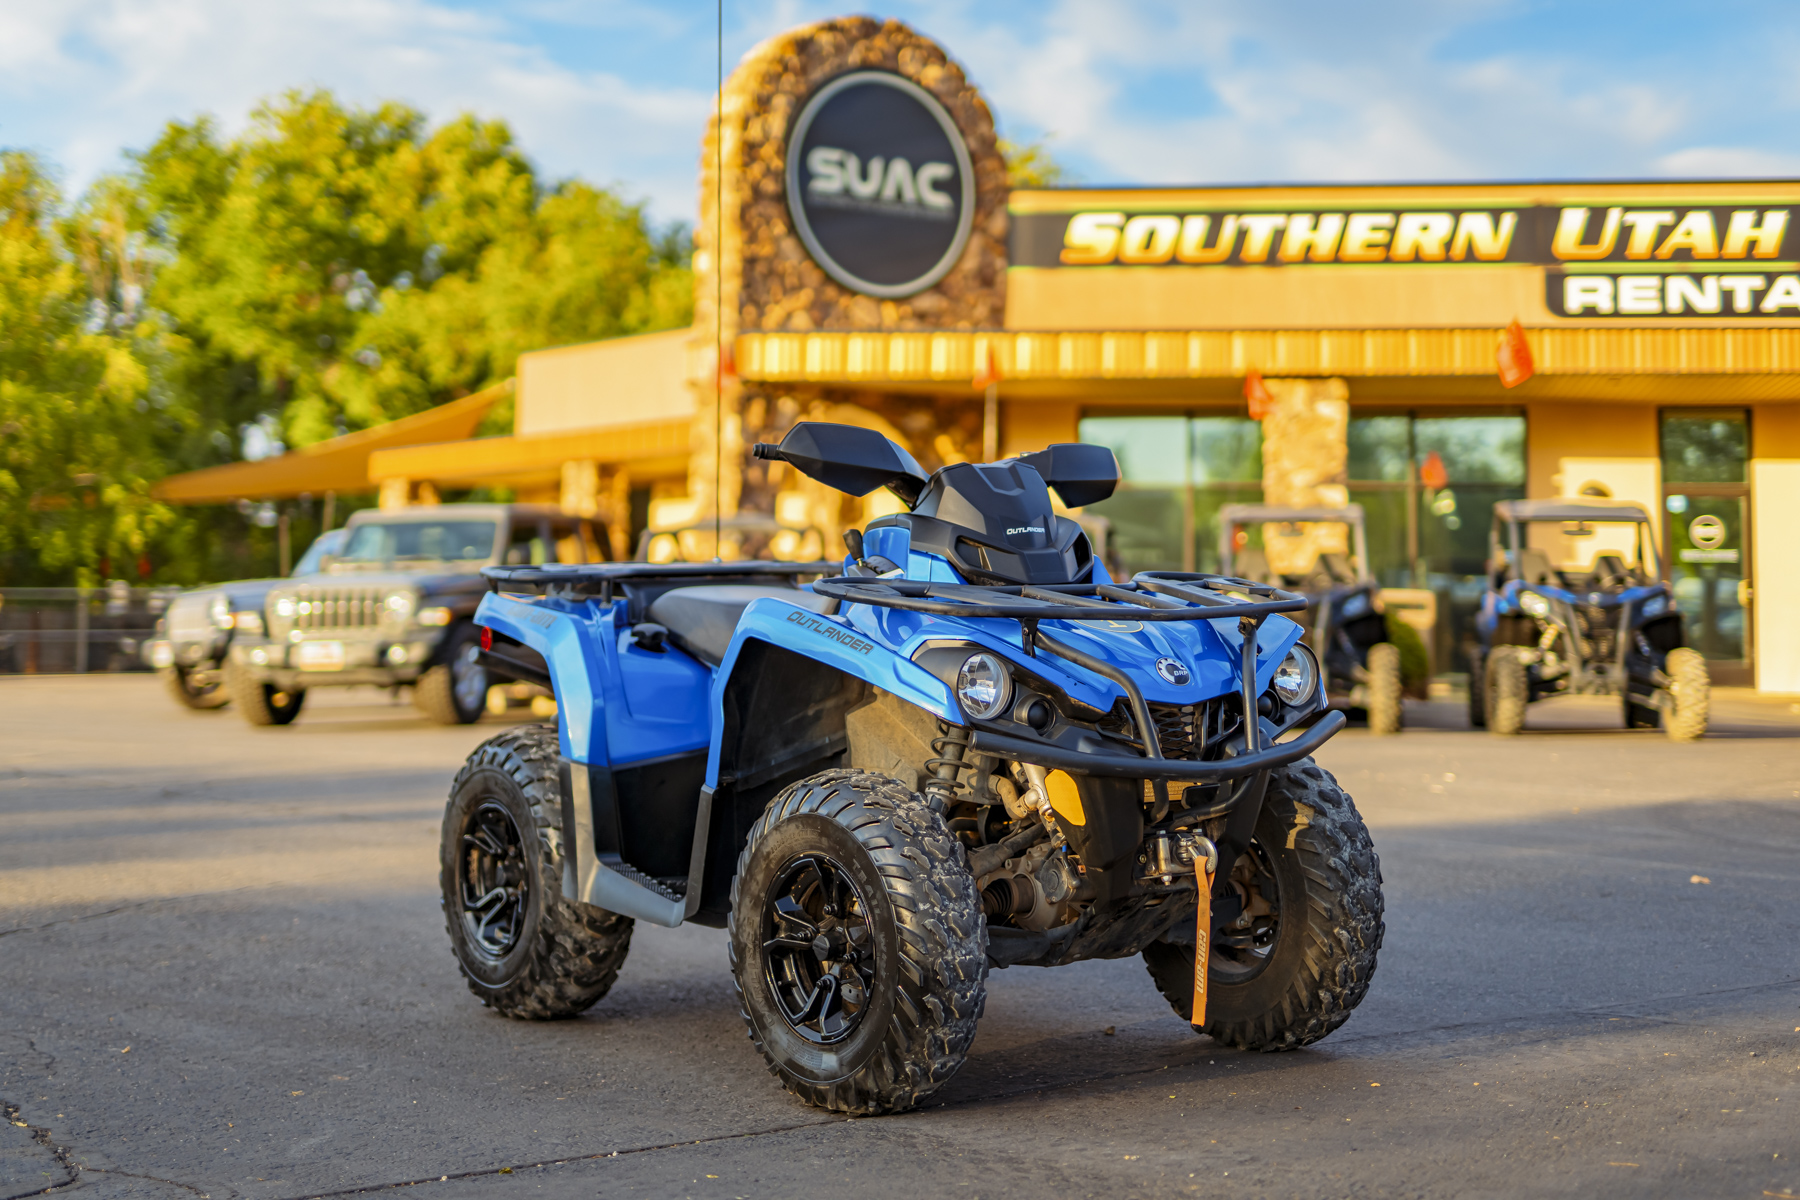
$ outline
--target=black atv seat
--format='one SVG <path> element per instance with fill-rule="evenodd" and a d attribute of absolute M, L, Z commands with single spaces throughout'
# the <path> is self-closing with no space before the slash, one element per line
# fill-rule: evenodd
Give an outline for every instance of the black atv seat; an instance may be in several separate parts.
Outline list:
<path fill-rule="evenodd" d="M 771 597 L 820 613 L 833 610 L 835 601 L 804 590 L 774 586 L 720 584 L 679 588 L 665 592 L 649 605 L 648 619 L 669 629 L 671 641 L 696 658 L 716 667 L 721 663 L 743 612 L 753 600 Z"/>

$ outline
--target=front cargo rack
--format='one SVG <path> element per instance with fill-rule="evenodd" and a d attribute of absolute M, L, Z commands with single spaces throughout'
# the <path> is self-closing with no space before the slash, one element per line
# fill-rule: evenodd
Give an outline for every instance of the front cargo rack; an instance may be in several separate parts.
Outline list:
<path fill-rule="evenodd" d="M 1181 572 L 1141 572 L 1125 584 L 1011 585 L 979 585 L 861 577 L 823 578 L 813 584 L 814 592 L 846 602 L 969 618 L 999 618 L 1026 621 L 1115 621 L 1121 619 L 1121 605 L 1131 605 L 1130 618 L 1147 621 L 1170 621 L 1247 619 L 1257 622 L 1270 615 L 1305 610 L 1309 601 L 1301 594 L 1226 576 Z"/>

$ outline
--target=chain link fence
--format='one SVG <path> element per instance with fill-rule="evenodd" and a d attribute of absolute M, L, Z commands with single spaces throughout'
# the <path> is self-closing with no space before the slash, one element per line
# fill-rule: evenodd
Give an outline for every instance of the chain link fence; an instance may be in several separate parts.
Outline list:
<path fill-rule="evenodd" d="M 0 588 L 0 674 L 52 674 L 150 670 L 144 651 L 159 618 L 180 588 L 134 588 L 118 580 L 98 588 Z"/>

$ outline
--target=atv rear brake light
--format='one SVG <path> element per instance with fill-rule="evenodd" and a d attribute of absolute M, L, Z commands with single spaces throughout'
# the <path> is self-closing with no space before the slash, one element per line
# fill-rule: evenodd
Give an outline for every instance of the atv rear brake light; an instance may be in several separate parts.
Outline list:
<path fill-rule="evenodd" d="M 479 640 L 480 647 L 482 651 L 491 651 L 493 647 L 493 632 L 491 628 L 487 627 L 481 627 L 480 631 Z"/>
<path fill-rule="evenodd" d="M 992 719 L 1005 710 L 1011 699 L 1012 683 L 1007 667 L 994 655 L 978 652 L 965 661 L 957 676 L 956 693 L 959 701 L 968 714 L 977 719 Z"/>

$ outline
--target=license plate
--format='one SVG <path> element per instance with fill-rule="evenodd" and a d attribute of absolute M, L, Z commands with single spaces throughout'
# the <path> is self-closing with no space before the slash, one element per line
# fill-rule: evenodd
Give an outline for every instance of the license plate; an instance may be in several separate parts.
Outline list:
<path fill-rule="evenodd" d="M 346 665 L 345 645 L 340 641 L 300 642 L 295 648 L 294 661 L 297 668 L 306 671 L 341 671 Z"/>

